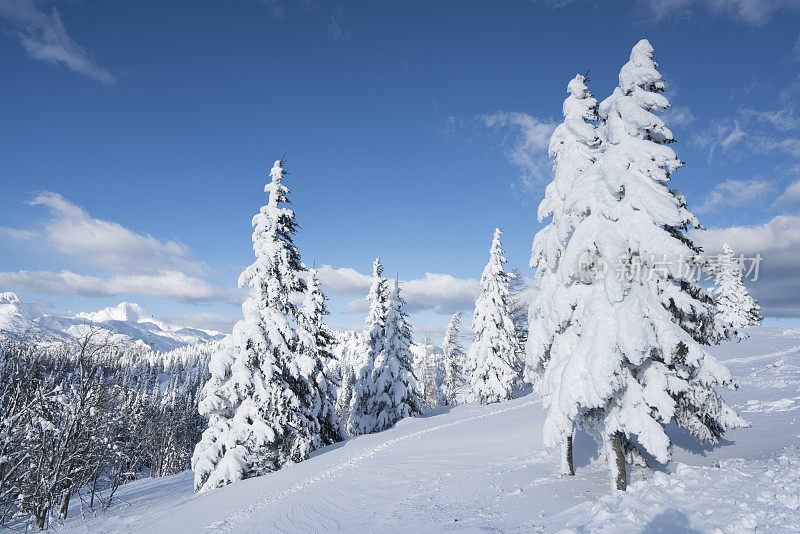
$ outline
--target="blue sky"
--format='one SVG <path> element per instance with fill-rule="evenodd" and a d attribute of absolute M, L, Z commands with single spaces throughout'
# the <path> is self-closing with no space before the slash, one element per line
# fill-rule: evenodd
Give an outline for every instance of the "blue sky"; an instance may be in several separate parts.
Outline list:
<path fill-rule="evenodd" d="M 652 42 L 674 107 L 664 115 L 678 141 L 673 147 L 687 164 L 673 179 L 709 231 L 699 238 L 710 250 L 725 238 L 741 253 L 764 255 L 761 280 L 751 286 L 770 317 L 800 318 L 800 212 L 800 125 L 794 103 L 800 96 L 800 2 L 779 0 L 560 1 L 324 2 L 314 0 L 151 2 L 0 0 L 0 207 L 0 289 L 16 291 L 25 301 L 45 303 L 54 313 L 88 311 L 132 299 L 159 316 L 220 328 L 239 315 L 234 281 L 252 258 L 249 220 L 264 201 L 263 187 L 271 162 L 287 152 L 288 183 L 302 228 L 297 241 L 305 262 L 322 267 L 336 326 L 361 326 L 366 277 L 375 256 L 381 256 L 388 273 L 406 281 L 416 332 L 437 336 L 456 309 L 469 310 L 488 252 L 493 227 L 502 226 L 509 263 L 531 276 L 527 265 L 532 237 L 540 226 L 535 211 L 549 177 L 546 146 L 571 77 L 590 68 L 590 88 L 599 100 L 611 93 L 632 46 L 644 36 Z"/>

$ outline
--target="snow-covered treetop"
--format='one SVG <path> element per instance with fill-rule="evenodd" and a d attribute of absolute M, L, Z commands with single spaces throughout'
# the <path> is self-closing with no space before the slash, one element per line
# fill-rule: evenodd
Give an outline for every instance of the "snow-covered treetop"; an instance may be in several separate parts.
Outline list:
<path fill-rule="evenodd" d="M 252 239 L 256 261 L 246 268 L 239 277 L 238 284 L 240 288 L 245 286 L 258 287 L 266 296 L 265 304 L 283 312 L 289 312 L 295 316 L 295 308 L 288 298 L 288 293 L 305 291 L 305 281 L 296 274 L 305 270 L 292 238 L 297 228 L 294 212 L 287 207 L 289 190 L 281 181 L 285 173 L 282 160 L 276 160 L 270 172 L 271 181 L 265 185 L 265 191 L 269 194 L 268 202 L 252 219 L 253 230 Z"/>
<path fill-rule="evenodd" d="M 647 40 L 643 38 L 632 50 L 629 61 L 621 69 L 619 76 L 619 86 L 612 95 L 600 104 L 600 115 L 607 120 L 609 127 L 608 135 L 611 142 L 618 142 L 625 135 L 618 128 L 626 128 L 625 133 L 658 143 L 671 142 L 674 136 L 661 118 L 649 112 L 663 110 L 670 106 L 669 101 L 663 93 L 665 86 L 663 78 L 656 68 L 657 64 L 653 60 L 653 48 Z M 670 172 L 683 165 L 669 148 L 662 153 L 658 167 L 668 167 Z M 611 120 L 615 113 L 621 117 L 619 120 Z"/>

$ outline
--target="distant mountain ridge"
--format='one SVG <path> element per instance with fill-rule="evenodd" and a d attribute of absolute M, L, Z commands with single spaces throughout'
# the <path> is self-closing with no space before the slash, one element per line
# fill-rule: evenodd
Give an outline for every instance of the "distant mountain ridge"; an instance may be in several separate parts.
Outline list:
<path fill-rule="evenodd" d="M 195 328 L 171 323 L 155 318 L 136 303 L 125 302 L 94 312 L 84 312 L 73 315 L 62 315 L 48 314 L 22 301 L 12 292 L 2 292 L 0 296 L 0 337 L 33 337 L 42 342 L 53 342 L 68 341 L 80 336 L 93 326 L 101 327 L 109 332 L 112 340 L 116 342 L 127 342 L 159 352 L 170 351 L 183 346 L 200 344 L 222 339 L 225 335 L 218 331 Z"/>

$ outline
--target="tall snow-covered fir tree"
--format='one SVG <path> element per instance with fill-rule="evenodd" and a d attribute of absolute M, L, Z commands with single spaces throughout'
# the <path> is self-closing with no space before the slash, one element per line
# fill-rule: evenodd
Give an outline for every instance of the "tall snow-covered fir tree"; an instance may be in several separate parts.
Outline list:
<path fill-rule="evenodd" d="M 310 375 L 320 394 L 312 400 L 322 403 L 316 409 L 320 424 L 320 436 L 323 442 L 330 443 L 340 441 L 343 437 L 338 416 L 335 409 L 337 397 L 337 383 L 333 376 L 335 363 L 332 349 L 335 343 L 334 334 L 324 322 L 324 317 L 329 314 L 326 303 L 327 299 L 320 287 L 316 269 L 309 269 L 307 288 L 300 316 L 301 333 L 307 334 L 301 338 L 301 348 L 306 351 L 315 365 Z"/>
<path fill-rule="evenodd" d="M 749 293 L 743 283 L 743 267 L 728 244 L 724 242 L 722 252 L 718 257 L 713 267 L 715 276 L 716 318 L 721 334 L 718 340 L 735 338 L 739 341 L 747 339 L 748 335 L 745 329 L 751 326 L 760 326 L 762 320 L 761 309 L 757 302 Z"/>
<path fill-rule="evenodd" d="M 575 157 L 574 170 L 565 178 L 565 194 L 555 195 L 556 184 L 549 190 L 539 214 L 554 220 L 535 237 L 531 264 L 544 270 L 536 275 L 541 294 L 532 310 L 537 326 L 529 335 L 529 364 L 542 367 L 541 392 L 546 396 L 548 413 L 544 433 L 546 443 L 555 447 L 565 443 L 577 425 L 587 430 L 605 447 L 614 488 L 626 489 L 626 453 L 635 458 L 646 452 L 662 463 L 670 458 L 670 441 L 663 426 L 671 420 L 702 441 L 716 442 L 725 430 L 746 424 L 713 388 L 718 385 L 733 385 L 729 371 L 703 349 L 713 338 L 713 298 L 693 281 L 692 273 L 699 264 L 699 249 L 686 233 L 700 224 L 688 210 L 683 196 L 667 187 L 671 174 L 683 164 L 668 145 L 673 141 L 672 133 L 655 113 L 669 106 L 649 41 L 643 39 L 635 47 L 619 75 L 619 87 L 599 106 L 601 149 L 594 155 L 591 133 L 575 139 L 577 156 L 555 153 L 557 182 L 561 165 Z M 591 118 L 588 102 L 575 102 L 580 110 L 574 117 L 578 126 Z M 542 305 L 542 298 L 552 299 L 549 306 Z"/>
<path fill-rule="evenodd" d="M 558 361 L 570 358 L 570 347 L 576 343 L 580 333 L 578 323 L 571 319 L 577 308 L 577 300 L 584 289 L 577 279 L 563 279 L 559 264 L 567 242 L 574 229 L 575 216 L 564 208 L 564 202 L 578 176 L 593 164 L 599 153 L 600 140 L 593 122 L 597 120 L 597 100 L 590 95 L 584 76 L 578 75 L 567 84 L 568 95 L 562 106 L 564 120 L 555 130 L 550 140 L 549 154 L 553 161 L 554 179 L 547 187 L 538 211 L 539 222 L 550 217 L 550 221 L 535 237 L 530 265 L 535 271 L 536 293 L 529 309 L 529 332 L 526 344 L 525 381 L 544 386 L 539 380 L 551 357 Z M 572 432 L 565 432 L 561 444 L 561 473 L 574 474 L 572 459 Z M 545 387 L 543 393 L 550 393 Z M 545 395 L 545 402 L 551 398 Z"/>
<path fill-rule="evenodd" d="M 373 366 L 367 407 L 370 421 L 374 420 L 374 426 L 369 432 L 381 431 L 391 427 L 400 419 L 421 413 L 422 404 L 417 388 L 417 382 L 412 368 L 413 355 L 411 351 L 412 336 L 411 327 L 404 309 L 405 303 L 401 296 L 399 282 L 395 280 L 394 287 L 389 296 L 385 327 L 385 343 Z"/>
<path fill-rule="evenodd" d="M 299 326 L 299 313 L 290 296 L 307 288 L 301 274 L 305 269 L 293 241 L 297 226 L 293 211 L 287 207 L 289 190 L 283 183 L 283 162 L 278 160 L 270 171 L 271 181 L 264 187 L 270 198 L 251 221 L 254 227 L 252 237 L 255 260 L 239 277 L 239 287 L 249 286 L 249 296 L 242 305 L 243 317 L 234 327 L 232 334 L 212 357 L 209 365 L 211 376 L 203 389 L 198 411 L 210 420 L 195 450 L 192 459 L 196 490 L 204 491 L 279 469 L 286 463 L 303 461 L 315 448 L 328 444 L 334 439 L 334 432 L 326 429 L 326 395 L 317 384 L 323 364 L 303 340 L 309 333 Z"/>
<path fill-rule="evenodd" d="M 373 275 L 367 299 L 370 303 L 370 307 L 362 337 L 364 352 L 359 368 L 354 370 L 354 375 L 352 385 L 352 396 L 348 421 L 348 431 L 351 436 L 373 432 L 376 425 L 374 414 L 369 411 L 369 401 L 371 390 L 372 374 L 376 360 L 383 350 L 386 338 L 385 328 L 389 305 L 388 281 L 383 275 L 383 268 L 378 257 L 373 264 Z"/>
<path fill-rule="evenodd" d="M 474 339 L 467 352 L 467 369 L 472 399 L 484 404 L 511 399 L 513 388 L 518 379 L 518 369 L 516 365 L 517 351 L 517 339 L 513 322 L 509 314 L 509 280 L 503 266 L 505 262 L 501 241 L 502 233 L 498 227 L 494 232 L 489 261 L 483 272 L 481 280 L 481 293 L 476 301 L 472 324 Z"/>
<path fill-rule="evenodd" d="M 465 353 L 460 341 L 461 313 L 460 311 L 454 314 L 447 326 L 443 342 L 444 381 L 442 390 L 443 400 L 445 405 L 452 406 L 458 404 L 458 392 L 464 383 L 463 371 L 465 358 Z"/>

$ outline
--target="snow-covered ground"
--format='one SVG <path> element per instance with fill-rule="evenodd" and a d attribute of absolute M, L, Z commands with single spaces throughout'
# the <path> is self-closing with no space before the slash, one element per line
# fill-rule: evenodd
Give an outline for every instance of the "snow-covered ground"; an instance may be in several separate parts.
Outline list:
<path fill-rule="evenodd" d="M 203 532 L 438 532 L 442 531 L 579 532 L 800 532 L 800 331 L 764 328 L 753 331 L 751 340 L 712 349 L 729 366 L 742 387 L 724 395 L 753 426 L 731 432 L 719 447 L 699 446 L 675 429 L 670 432 L 676 445 L 673 462 L 655 471 L 634 468 L 627 493 L 611 493 L 606 469 L 589 437 L 579 434 L 575 443 L 576 477 L 558 476 L 557 456 L 542 446 L 541 431 L 544 414 L 535 394 L 484 407 L 473 404 L 437 410 L 423 417 L 403 420 L 395 428 L 373 435 L 367 435 L 318 451 L 311 459 L 270 474 L 196 496 L 192 490 L 192 473 L 134 482 L 119 489 L 120 503 L 93 519 L 81 519 L 78 503 L 73 503 L 70 519 L 57 529 L 61 532 L 167 532 L 171 534 Z"/>

